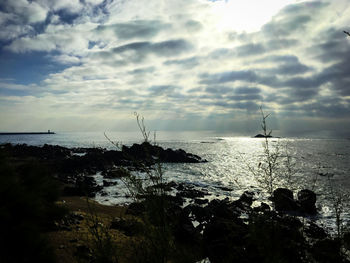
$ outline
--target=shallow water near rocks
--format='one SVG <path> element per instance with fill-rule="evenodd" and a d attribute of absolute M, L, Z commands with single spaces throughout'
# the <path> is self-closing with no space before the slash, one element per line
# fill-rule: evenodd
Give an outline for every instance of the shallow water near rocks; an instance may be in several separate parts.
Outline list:
<path fill-rule="evenodd" d="M 246 190 L 255 191 L 258 201 L 265 200 L 267 196 L 256 181 L 256 176 L 252 173 L 264 159 L 263 146 L 265 139 L 257 138 L 220 136 L 209 132 L 203 133 L 185 132 L 181 133 L 169 132 L 159 132 L 157 143 L 164 148 L 181 149 L 200 156 L 208 161 L 207 163 L 189 164 L 162 164 L 165 180 L 191 184 L 196 188 L 205 190 L 210 193 L 209 199 L 228 197 L 235 200 Z M 287 152 L 292 162 L 294 183 L 290 185 L 295 188 L 294 194 L 301 189 L 313 189 L 317 195 L 317 204 L 320 215 L 314 219 L 328 228 L 333 229 L 335 220 L 329 188 L 331 182 L 335 191 L 350 191 L 350 140 L 339 139 L 273 138 L 268 141 L 272 150 L 279 146 L 281 157 Z M 70 147 L 101 147 L 111 149 L 116 148 L 104 137 L 102 133 L 58 133 L 54 135 L 42 135 L 0 136 L 0 143 L 26 143 L 32 145 L 38 145 L 49 144 Z M 119 204 L 131 201 L 126 188 L 122 181 L 118 179 L 107 179 L 107 181 L 117 181 L 116 185 L 106 187 L 96 196 L 96 200 L 101 203 L 110 205 Z M 109 133 L 108 136 L 113 140 L 121 142 L 126 145 L 142 142 L 138 133 Z M 350 217 L 347 207 L 350 200 L 345 200 L 344 216 L 347 221 Z M 103 184 L 103 177 L 100 173 L 94 176 L 98 184 Z"/>

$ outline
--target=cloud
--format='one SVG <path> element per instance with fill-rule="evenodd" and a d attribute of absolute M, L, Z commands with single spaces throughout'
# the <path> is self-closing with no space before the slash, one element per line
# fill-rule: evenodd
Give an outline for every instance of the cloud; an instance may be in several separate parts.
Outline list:
<path fill-rule="evenodd" d="M 304 32 L 313 20 L 317 19 L 320 17 L 315 15 L 316 12 L 320 12 L 325 9 L 328 5 L 325 1 L 306 1 L 301 3 L 288 5 L 275 16 L 273 18 L 270 22 L 264 25 L 262 29 L 262 33 L 268 36 L 279 37 L 286 37 L 297 33 Z"/>
<path fill-rule="evenodd" d="M 48 10 L 46 7 L 39 4 L 37 2 L 24 0 L 15 0 L 17 1 L 4 0 L 0 5 L 1 10 L 2 9 L 6 11 L 5 12 L 13 15 L 17 21 L 19 21 L 23 23 L 35 23 L 45 21 L 45 20 L 47 16 Z"/>
<path fill-rule="evenodd" d="M 12 81 L 2 81 L 1 94 L 7 105 L 0 108 L 5 112 L 33 107 L 39 112 L 43 111 L 56 116 L 89 116 L 96 120 L 106 120 L 108 115 L 123 119 L 135 110 L 143 110 L 148 118 L 182 118 L 188 120 L 200 119 L 212 124 L 197 123 L 199 127 L 214 127 L 214 123 L 224 129 L 228 128 L 215 120 L 219 115 L 223 123 L 239 119 L 245 116 L 256 116 L 259 106 L 265 103 L 268 111 L 281 118 L 300 119 L 306 118 L 345 119 L 349 111 L 350 61 L 349 49 L 350 41 L 342 31 L 349 30 L 350 7 L 343 0 L 331 1 L 296 1 L 280 10 L 265 24 L 253 31 L 236 31 L 227 24 L 222 28 L 222 18 L 215 8 L 220 5 L 229 7 L 231 3 L 189 0 L 185 1 L 131 0 L 126 1 L 112 0 L 68 0 L 56 1 L 44 0 L 30 1 L 26 0 L 6 1 L 0 3 L 0 24 L 3 29 L 0 33 L 0 78 L 12 78 Z M 10 101 L 20 97 L 13 106 Z"/>
<path fill-rule="evenodd" d="M 179 88 L 173 85 L 153 85 L 155 86 L 151 86 L 148 90 L 149 90 L 151 95 L 154 96 L 154 95 L 158 96 L 172 93 Z"/>
<path fill-rule="evenodd" d="M 73 64 L 79 64 L 81 62 L 79 58 L 80 57 L 72 56 L 71 56 L 63 54 L 63 55 L 52 56 L 52 60 L 53 60 L 61 64 L 68 64 L 66 65 Z"/>
<path fill-rule="evenodd" d="M 117 23 L 110 25 L 102 25 L 98 26 L 96 30 L 99 32 L 107 32 L 114 33 L 117 37 L 119 39 L 123 40 L 127 40 L 136 38 L 140 38 L 149 39 L 157 35 L 160 31 L 171 28 L 170 24 L 165 24 L 158 20 L 136 20 L 125 23 Z"/>
<path fill-rule="evenodd" d="M 201 84 L 215 84 L 231 82 L 239 81 L 240 80 L 248 82 L 253 83 L 257 82 L 259 80 L 259 76 L 253 71 L 249 70 L 239 70 L 235 71 L 232 71 L 220 73 L 212 74 L 203 74 L 199 77 L 203 80 L 200 81 Z"/>
<path fill-rule="evenodd" d="M 169 40 L 158 42 L 150 42 L 146 41 L 140 42 L 134 42 L 112 48 L 111 50 L 102 51 L 92 54 L 93 58 L 101 59 L 103 61 L 115 66 L 122 66 L 130 63 L 140 63 L 146 59 L 150 55 L 161 57 L 172 57 L 181 54 L 189 52 L 193 47 L 191 43 L 183 39 L 177 39 L 175 40 Z"/>
<path fill-rule="evenodd" d="M 233 93 L 234 89 L 230 87 L 220 86 L 218 87 L 207 87 L 205 90 L 206 92 L 216 94 L 222 94 Z"/>
<path fill-rule="evenodd" d="M 163 64 L 167 66 L 170 65 L 177 65 L 182 67 L 183 68 L 192 68 L 200 65 L 200 60 L 202 60 L 198 57 L 194 57 L 196 56 L 192 57 L 181 59 L 168 60 L 163 63 Z"/>

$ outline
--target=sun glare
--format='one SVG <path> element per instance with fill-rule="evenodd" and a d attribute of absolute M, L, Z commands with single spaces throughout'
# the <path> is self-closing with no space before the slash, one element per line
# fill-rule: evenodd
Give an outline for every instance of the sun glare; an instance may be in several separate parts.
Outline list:
<path fill-rule="evenodd" d="M 227 0 L 225 1 L 219 1 L 213 2 L 213 10 L 214 14 L 217 18 L 218 22 L 217 26 L 220 31 L 232 30 L 237 31 L 242 31 L 251 32 L 259 30 L 262 26 L 266 23 L 281 9 L 287 5 L 302 1 L 292 0 Z"/>

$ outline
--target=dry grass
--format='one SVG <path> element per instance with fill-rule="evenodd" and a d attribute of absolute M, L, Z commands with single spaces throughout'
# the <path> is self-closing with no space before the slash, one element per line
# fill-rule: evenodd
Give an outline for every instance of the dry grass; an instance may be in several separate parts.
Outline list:
<path fill-rule="evenodd" d="M 91 238 L 91 234 L 89 233 L 88 220 L 91 211 L 91 207 L 98 216 L 100 223 L 106 226 L 109 226 L 113 218 L 118 217 L 130 217 L 129 215 L 125 215 L 126 208 L 122 206 L 107 206 L 99 204 L 92 200 L 88 200 L 84 197 L 62 197 L 62 199 L 59 203 L 67 208 L 71 211 L 83 216 L 84 218 L 79 224 L 71 225 L 71 231 L 63 230 L 55 231 L 48 233 L 48 236 L 52 247 L 54 248 L 58 263 L 71 263 L 79 262 L 74 255 L 76 252 L 78 246 L 86 246 Z M 110 229 L 109 233 L 112 237 L 113 241 L 117 244 L 118 247 L 127 247 L 129 242 L 133 242 L 135 238 L 128 237 L 116 230 Z M 119 262 L 125 262 L 122 255 Z"/>

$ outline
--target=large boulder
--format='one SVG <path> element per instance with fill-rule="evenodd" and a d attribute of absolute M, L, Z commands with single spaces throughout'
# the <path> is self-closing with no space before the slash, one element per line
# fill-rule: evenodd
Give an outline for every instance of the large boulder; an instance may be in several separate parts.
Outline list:
<path fill-rule="evenodd" d="M 306 189 L 299 191 L 297 195 L 298 201 L 298 202 L 300 205 L 300 211 L 303 213 L 312 214 L 316 214 L 317 212 L 315 204 L 316 204 L 316 195 L 313 191 Z"/>
<path fill-rule="evenodd" d="M 276 211 L 285 211 L 283 212 L 290 211 L 297 211 L 299 210 L 299 206 L 293 197 L 293 193 L 291 190 L 284 188 L 279 188 L 275 190 L 274 189 L 272 200 L 274 204 Z"/>

